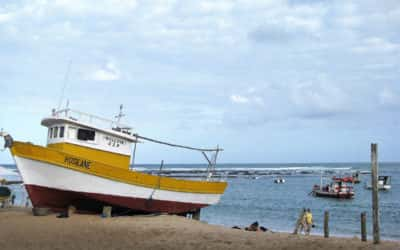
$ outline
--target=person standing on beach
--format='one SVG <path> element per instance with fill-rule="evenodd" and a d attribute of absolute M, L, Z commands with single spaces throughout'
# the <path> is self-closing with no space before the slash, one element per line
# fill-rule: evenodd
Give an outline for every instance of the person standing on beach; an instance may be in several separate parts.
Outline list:
<path fill-rule="evenodd" d="M 299 232 L 301 235 L 302 231 L 305 233 L 306 233 L 307 224 L 306 223 L 306 210 L 307 209 L 303 208 L 303 211 L 301 220 L 299 226 Z"/>
<path fill-rule="evenodd" d="M 306 225 L 305 230 L 306 228 L 306 235 L 310 235 L 310 232 L 313 225 L 313 222 L 311 210 L 308 208 L 305 214 Z"/>
<path fill-rule="evenodd" d="M 12 194 L 11 199 L 11 205 L 14 206 L 16 196 L 14 195 L 16 194 Z"/>

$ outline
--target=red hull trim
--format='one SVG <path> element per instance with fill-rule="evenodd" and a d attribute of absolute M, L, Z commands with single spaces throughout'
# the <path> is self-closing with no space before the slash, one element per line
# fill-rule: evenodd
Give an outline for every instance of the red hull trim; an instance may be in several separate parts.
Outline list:
<path fill-rule="evenodd" d="M 70 205 L 76 205 L 78 210 L 88 211 L 87 207 L 100 208 L 104 205 L 108 205 L 131 209 L 136 211 L 149 212 L 161 212 L 173 214 L 177 214 L 194 211 L 203 207 L 207 206 L 207 204 L 199 204 L 168 201 L 118 196 L 102 194 L 79 192 L 55 189 L 51 188 L 33 185 L 25 185 L 32 203 L 34 207 L 48 207 L 55 211 L 65 210 Z M 80 206 L 85 208 L 79 209 Z"/>

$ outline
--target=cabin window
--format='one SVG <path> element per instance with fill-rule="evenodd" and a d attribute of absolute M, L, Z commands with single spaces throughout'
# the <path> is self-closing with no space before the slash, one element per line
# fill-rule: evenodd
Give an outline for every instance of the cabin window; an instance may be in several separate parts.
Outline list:
<path fill-rule="evenodd" d="M 82 129 L 78 129 L 78 136 L 77 136 L 79 140 L 90 141 L 94 141 L 95 137 L 95 132 L 94 130 Z"/>
<path fill-rule="evenodd" d="M 59 137 L 62 138 L 64 137 L 64 130 L 65 130 L 64 126 L 61 126 L 60 128 L 60 132 Z"/>
<path fill-rule="evenodd" d="M 53 128 L 49 128 L 49 138 L 52 138 L 53 130 Z"/>
<path fill-rule="evenodd" d="M 53 134 L 53 138 L 57 138 L 58 134 L 58 127 L 54 127 Z"/>

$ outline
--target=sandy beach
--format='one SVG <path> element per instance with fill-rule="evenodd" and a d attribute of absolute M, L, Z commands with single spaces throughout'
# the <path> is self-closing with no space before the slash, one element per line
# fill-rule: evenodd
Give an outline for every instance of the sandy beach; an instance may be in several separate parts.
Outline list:
<path fill-rule="evenodd" d="M 0 209 L 0 235 L 1 249 L 105 249 L 309 249 L 353 249 L 400 249 L 400 242 L 385 241 L 378 245 L 373 245 L 370 241 L 362 242 L 357 238 L 338 238 L 332 237 L 328 239 L 318 236 L 291 235 L 286 233 L 250 232 L 213 225 L 176 216 L 163 215 L 155 216 L 131 216 L 107 218 L 102 218 L 98 215 L 90 215 L 74 214 L 68 218 L 61 219 L 52 214 L 45 216 L 33 216 L 30 210 L 26 209 L 10 208 L 8 209 Z"/>

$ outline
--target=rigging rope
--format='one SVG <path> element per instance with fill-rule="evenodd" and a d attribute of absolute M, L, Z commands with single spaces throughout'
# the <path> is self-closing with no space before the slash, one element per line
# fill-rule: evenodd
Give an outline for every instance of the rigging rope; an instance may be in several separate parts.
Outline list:
<path fill-rule="evenodd" d="M 72 62 L 72 60 L 70 60 L 68 64 L 67 72 L 66 73 L 64 79 L 64 83 L 62 88 L 61 95 L 59 101 L 57 110 L 60 110 L 62 103 L 62 102 L 64 98 L 65 91 L 69 78 L 70 70 Z"/>
<path fill-rule="evenodd" d="M 133 134 L 136 138 L 148 141 L 159 144 L 167 145 L 168 146 L 182 148 L 196 151 L 207 152 L 216 152 L 223 151 L 223 149 L 216 147 L 218 148 L 212 149 L 198 148 L 182 145 L 175 144 L 161 141 L 146 137 L 137 134 Z"/>

